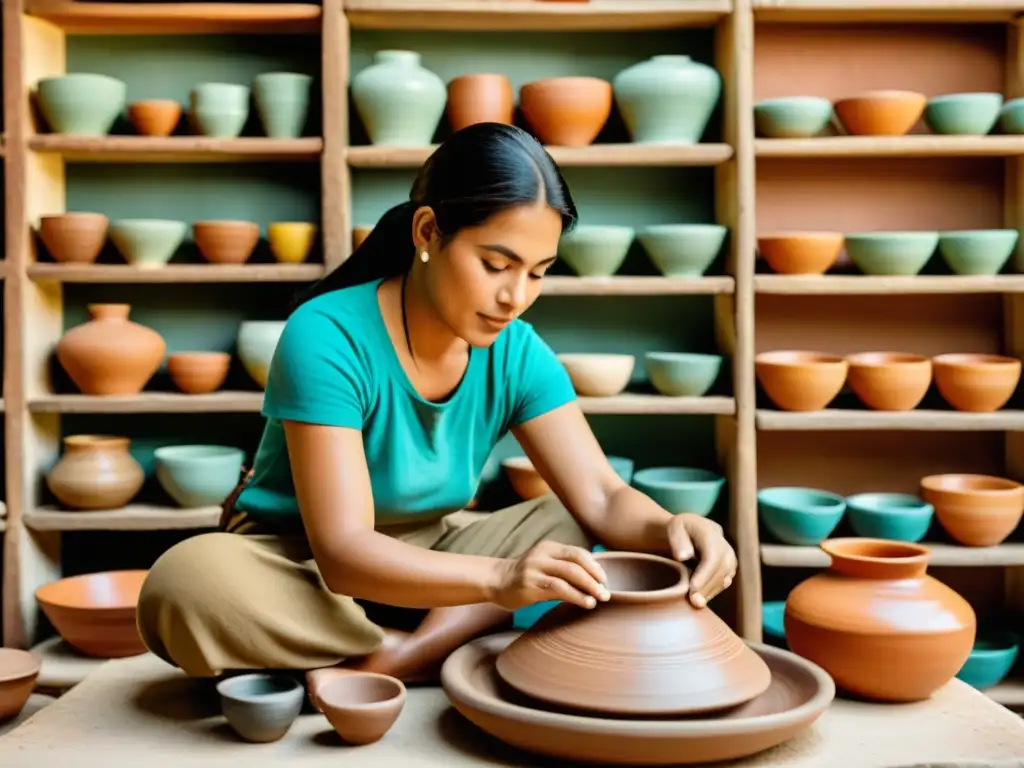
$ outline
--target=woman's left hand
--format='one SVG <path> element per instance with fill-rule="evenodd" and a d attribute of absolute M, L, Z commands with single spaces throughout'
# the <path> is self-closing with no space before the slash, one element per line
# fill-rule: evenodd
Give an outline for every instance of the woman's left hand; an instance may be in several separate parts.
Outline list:
<path fill-rule="evenodd" d="M 694 607 L 703 608 L 716 596 L 731 585 L 737 569 L 737 559 L 733 549 L 726 539 L 721 525 L 701 515 L 684 513 L 673 516 L 667 524 L 667 535 L 673 557 L 682 563 L 699 554 L 700 563 L 690 577 L 689 598 Z"/>

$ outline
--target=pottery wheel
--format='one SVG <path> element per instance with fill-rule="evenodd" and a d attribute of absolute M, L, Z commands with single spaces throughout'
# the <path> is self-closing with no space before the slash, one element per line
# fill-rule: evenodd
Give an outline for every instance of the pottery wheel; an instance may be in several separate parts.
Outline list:
<path fill-rule="evenodd" d="M 767 691 L 741 706 L 710 716 L 653 719 L 633 717 L 619 718 L 568 713 L 518 693 L 501 680 L 494 666 L 499 653 L 521 633 L 509 632 L 480 638 L 461 647 L 446 660 L 441 673 L 443 689 L 457 711 L 485 732 L 514 747 L 568 761 L 638 765 L 679 765 L 718 761 L 746 757 L 789 740 L 813 724 L 836 696 L 834 682 L 822 669 L 792 653 L 756 643 L 747 643 L 769 666 L 773 679 Z"/>

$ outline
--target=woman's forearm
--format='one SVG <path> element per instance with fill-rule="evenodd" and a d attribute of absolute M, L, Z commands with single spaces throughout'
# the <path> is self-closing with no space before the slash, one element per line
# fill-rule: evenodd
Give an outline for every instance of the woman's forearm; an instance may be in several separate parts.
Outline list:
<path fill-rule="evenodd" d="M 610 549 L 668 554 L 672 551 L 667 535 L 667 525 L 672 515 L 635 488 L 627 485 L 622 485 L 606 497 L 604 508 L 600 513 L 591 517 L 590 521 L 596 536 Z"/>

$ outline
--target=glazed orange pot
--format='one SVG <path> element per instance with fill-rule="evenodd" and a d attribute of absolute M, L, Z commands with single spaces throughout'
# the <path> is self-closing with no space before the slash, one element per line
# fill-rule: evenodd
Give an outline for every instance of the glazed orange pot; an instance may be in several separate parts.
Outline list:
<path fill-rule="evenodd" d="M 956 675 L 972 650 L 976 632 L 976 615 L 970 604 L 956 592 L 926 573 L 931 551 L 920 544 L 863 538 L 838 538 L 824 541 L 820 546 L 832 559 L 830 568 L 798 584 L 785 601 L 784 622 L 786 641 L 792 651 L 826 669 L 842 692 L 866 699 L 890 702 L 909 702 L 927 699 Z"/>
<path fill-rule="evenodd" d="M 755 370 L 757 378 L 769 399 L 780 409 L 791 411 L 810 411 L 823 409 L 838 395 L 846 380 L 848 369 L 848 362 L 842 356 L 819 352 L 792 350 L 780 350 L 757 354 L 755 361 Z"/>
<path fill-rule="evenodd" d="M 555 77 L 535 81 L 522 86 L 519 95 L 520 108 L 527 123 L 543 144 L 554 146 L 579 147 L 590 145 L 597 137 L 610 116 L 613 103 L 613 91 L 611 83 L 595 77 Z"/>
<path fill-rule="evenodd" d="M 869 408 L 886 411 L 906 411 L 917 407 L 927 393 L 932 381 L 932 364 L 930 359 L 921 355 L 897 352 L 867 352 L 847 356 L 849 367 L 847 381 L 852 391 Z"/>
<path fill-rule="evenodd" d="M 758 250 L 770 268 L 777 274 L 791 274 L 818 275 L 823 274 L 837 262 L 845 241 L 844 234 L 837 232 L 780 232 L 767 234 L 758 237 Z"/>
<path fill-rule="evenodd" d="M 992 354 L 944 354 L 933 358 L 934 377 L 937 389 L 946 401 L 956 410 L 972 412 L 992 412 L 1004 407 L 1014 393 L 1020 380 L 1022 367 L 1020 359 Z"/>
<path fill-rule="evenodd" d="M 921 481 L 923 499 L 933 505 L 938 522 L 954 540 L 966 546 L 994 546 L 1003 542 L 1018 526 L 1024 513 L 1024 485 L 1006 478 L 973 474 L 944 474 L 924 477 Z"/>
<path fill-rule="evenodd" d="M 497 74 L 470 74 L 454 78 L 448 85 L 448 98 L 446 109 L 449 122 L 453 132 L 480 122 L 492 122 L 510 124 L 514 121 L 515 96 L 511 83 L 507 77 Z"/>
<path fill-rule="evenodd" d="M 854 97 L 839 100 L 834 103 L 835 114 L 850 135 L 903 135 L 909 132 L 919 120 L 924 112 L 928 100 L 924 94 L 911 91 L 889 90 L 867 92 Z"/>

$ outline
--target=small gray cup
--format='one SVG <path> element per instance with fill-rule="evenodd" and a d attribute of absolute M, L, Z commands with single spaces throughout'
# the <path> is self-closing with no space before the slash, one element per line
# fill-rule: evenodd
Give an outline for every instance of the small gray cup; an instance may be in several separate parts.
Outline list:
<path fill-rule="evenodd" d="M 261 743 L 277 741 L 287 733 L 301 710 L 304 700 L 304 688 L 298 680 L 288 676 L 254 673 L 227 678 L 217 684 L 223 714 L 236 733 L 247 741 Z"/>

